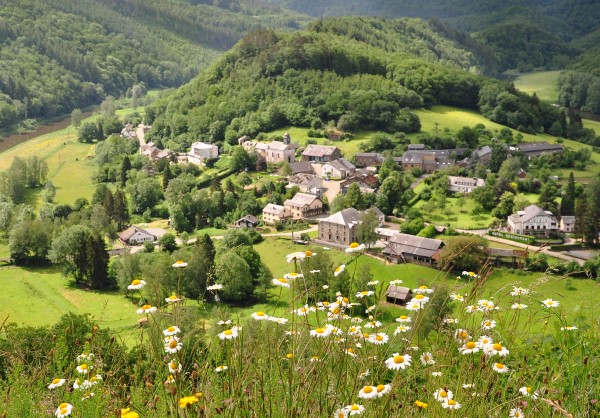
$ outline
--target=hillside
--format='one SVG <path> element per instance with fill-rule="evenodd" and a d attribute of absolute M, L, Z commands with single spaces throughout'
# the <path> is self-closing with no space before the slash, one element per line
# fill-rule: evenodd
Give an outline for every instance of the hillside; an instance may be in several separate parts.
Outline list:
<path fill-rule="evenodd" d="M 346 133 L 361 129 L 411 133 L 419 130 L 418 119 L 407 109 L 442 104 L 479 110 L 491 120 L 527 132 L 544 132 L 560 120 L 559 112 L 551 106 L 518 92 L 510 85 L 466 71 L 477 67 L 478 60 L 458 43 L 439 35 L 430 24 L 414 19 L 385 20 L 359 17 L 323 19 L 309 26 L 308 30 L 291 33 L 264 31 L 246 36 L 230 51 L 190 83 L 160 101 L 148 111 L 148 117 L 154 124 L 149 136 L 171 149 L 184 149 L 199 137 L 212 142 L 226 142 L 234 144 L 241 135 L 252 136 L 290 125 L 318 128 L 331 123 Z"/>
<path fill-rule="evenodd" d="M 146 89 L 160 87 L 174 87 L 188 81 L 221 52 L 229 48 L 247 32 L 265 27 L 274 27 L 294 29 L 302 24 L 298 14 L 284 11 L 275 6 L 253 1 L 251 6 L 229 2 L 229 9 L 179 0 L 153 1 L 136 0 L 125 2 L 110 0 L 66 2 L 58 0 L 1 0 L 0 5 L 0 88 L 0 129 L 34 118 L 45 118 L 71 112 L 75 107 L 83 107 L 99 102 L 108 95 L 118 96 L 127 92 L 135 83 Z"/>

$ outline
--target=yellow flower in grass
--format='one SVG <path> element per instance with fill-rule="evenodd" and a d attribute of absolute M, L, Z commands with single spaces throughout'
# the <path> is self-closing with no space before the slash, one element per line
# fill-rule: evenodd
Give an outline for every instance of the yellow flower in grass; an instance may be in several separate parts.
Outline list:
<path fill-rule="evenodd" d="M 132 282 L 128 287 L 129 290 L 139 290 L 143 288 L 146 284 L 147 283 L 143 280 L 139 279 L 136 279 L 132 281 Z"/>
<path fill-rule="evenodd" d="M 388 358 L 385 363 L 388 369 L 395 370 L 404 369 L 410 365 L 412 360 L 410 355 L 406 354 L 401 356 L 399 353 L 394 353 L 392 357 Z"/>
<path fill-rule="evenodd" d="M 163 329 L 163 334 L 166 336 L 173 336 L 179 333 L 180 331 L 180 329 L 176 326 L 171 326 L 164 330 Z"/>
<path fill-rule="evenodd" d="M 129 408 L 123 408 L 125 409 L 121 409 L 121 418 L 139 418 L 139 414 L 137 412 L 133 411 Z"/>
<path fill-rule="evenodd" d="M 51 383 L 48 387 L 48 389 L 53 389 L 58 387 L 63 386 L 66 381 L 65 379 L 58 378 L 54 378 Z"/>
<path fill-rule="evenodd" d="M 198 398 L 195 396 L 186 396 L 188 397 L 184 397 L 179 400 L 179 407 L 183 409 L 185 409 L 194 404 L 198 402 Z"/>
<path fill-rule="evenodd" d="M 71 404 L 67 403 L 61 403 L 56 410 L 54 414 L 56 417 L 60 418 L 65 417 L 71 415 L 72 411 L 73 411 L 73 407 Z"/>
<path fill-rule="evenodd" d="M 391 384 L 380 384 L 376 386 L 377 394 L 378 397 L 381 397 L 386 394 L 390 392 L 392 387 Z"/>
<path fill-rule="evenodd" d="M 425 403 L 421 401 L 417 400 L 416 402 L 415 400 L 415 406 L 416 406 L 421 409 L 426 409 L 428 405 Z"/>

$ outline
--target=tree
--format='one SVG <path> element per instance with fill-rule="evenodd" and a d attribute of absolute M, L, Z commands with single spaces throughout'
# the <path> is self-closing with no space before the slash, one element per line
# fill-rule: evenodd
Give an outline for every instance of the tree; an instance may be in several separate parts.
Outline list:
<path fill-rule="evenodd" d="M 78 128 L 81 124 L 82 118 L 82 114 L 81 109 L 77 108 L 75 108 L 71 113 L 71 124 L 76 128 Z"/>
<path fill-rule="evenodd" d="M 77 284 L 81 284 L 85 282 L 86 278 L 88 258 L 87 249 L 87 238 L 90 233 L 89 228 L 79 225 L 75 225 L 63 230 L 54 240 L 49 255 L 49 259 L 56 264 L 62 264 L 64 267 L 63 274 L 66 276 L 72 276 Z"/>
<path fill-rule="evenodd" d="M 375 230 L 379 225 L 379 219 L 376 211 L 373 207 L 362 214 L 359 223 L 357 227 L 356 236 L 357 240 L 361 243 L 366 244 L 370 248 L 371 244 L 377 240 L 377 234 Z"/>
<path fill-rule="evenodd" d="M 121 165 L 120 176 L 119 178 L 121 187 L 125 187 L 128 178 L 128 174 L 129 170 L 131 170 L 132 167 L 131 162 L 128 156 L 126 155 L 123 160 Z"/>
<path fill-rule="evenodd" d="M 514 201 L 515 195 L 510 192 L 504 192 L 500 197 L 499 201 L 496 207 L 492 212 L 492 215 L 500 219 L 504 219 L 513 213 L 514 209 Z"/>
<path fill-rule="evenodd" d="M 85 143 L 90 143 L 97 139 L 98 134 L 97 125 L 91 122 L 87 122 L 79 126 L 78 132 L 78 141 Z"/>
<path fill-rule="evenodd" d="M 88 234 L 86 242 L 86 277 L 92 289 L 105 289 L 113 287 L 116 285 L 115 279 L 110 277 L 108 273 L 108 266 L 109 258 L 104 239 L 99 234 Z"/>
<path fill-rule="evenodd" d="M 143 96 L 144 92 L 142 87 L 138 84 L 136 84 L 132 86 L 131 92 L 132 100 L 131 104 L 134 109 L 136 109 L 137 108 L 139 103 L 139 99 Z"/>
<path fill-rule="evenodd" d="M 514 212 L 522 210 L 526 207 L 530 205 L 531 205 L 531 203 L 524 194 L 517 194 L 514 199 L 513 204 L 513 210 Z"/>
<path fill-rule="evenodd" d="M 358 210 L 362 210 L 365 209 L 364 204 L 363 195 L 361 191 L 358 183 L 352 183 L 349 188 L 347 192 L 344 197 L 344 207 L 348 208 L 352 207 Z"/>
<path fill-rule="evenodd" d="M 31 259 L 35 262 L 43 262 L 46 258 L 50 249 L 52 233 L 52 225 L 38 219 L 32 219 L 28 217 L 21 219 L 11 230 L 9 238 L 9 249 L 11 257 L 17 265 L 26 262 Z"/>
<path fill-rule="evenodd" d="M 113 205 L 112 216 L 105 204 L 106 211 L 117 224 L 117 229 L 122 230 L 128 225 L 129 221 L 129 214 L 127 206 L 127 202 L 125 194 L 121 189 L 117 189 L 113 196 Z"/>
<path fill-rule="evenodd" d="M 215 269 L 216 277 L 219 277 L 219 283 L 223 285 L 223 289 L 219 291 L 219 295 L 223 301 L 235 304 L 240 304 L 243 302 L 248 302 L 253 293 L 253 281 L 250 268 L 246 261 L 233 251 L 227 251 L 217 257 Z"/>
<path fill-rule="evenodd" d="M 558 193 L 557 188 L 555 182 L 549 181 L 542 186 L 540 190 L 540 194 L 538 198 L 538 205 L 546 210 L 556 213 L 558 212 L 558 205 L 555 199 Z"/>
<path fill-rule="evenodd" d="M 5 237 L 8 237 L 9 230 L 12 225 L 13 212 L 14 206 L 11 202 L 0 202 L 0 231 L 3 231 Z"/>
<path fill-rule="evenodd" d="M 162 190 L 159 186 L 154 178 L 147 177 L 137 181 L 130 182 L 128 188 L 130 193 L 132 212 L 137 214 L 141 214 L 148 208 L 152 209 L 160 200 L 163 196 Z"/>
<path fill-rule="evenodd" d="M 456 201 L 456 203 L 459 208 L 460 213 L 463 213 L 463 208 L 466 203 L 466 199 L 462 194 Z"/>
<path fill-rule="evenodd" d="M 176 238 L 174 234 L 170 233 L 166 233 L 159 238 L 158 242 L 160 247 L 161 247 L 162 251 L 171 253 L 177 249 L 177 247 Z"/>
<path fill-rule="evenodd" d="M 106 119 L 115 115 L 116 111 L 116 105 L 114 97 L 109 95 L 105 98 L 101 104 L 101 112 L 102 118 Z"/>
<path fill-rule="evenodd" d="M 575 214 L 575 184 L 573 172 L 570 172 L 568 181 L 564 192 L 562 198 L 560 206 L 560 212 L 561 216 L 567 216 Z"/>
<path fill-rule="evenodd" d="M 170 181 L 173 177 L 172 172 L 171 174 L 170 164 L 166 163 L 163 173 L 162 182 L 162 187 L 163 191 L 166 191 Z"/>
<path fill-rule="evenodd" d="M 485 254 L 483 248 L 487 246 L 486 242 L 481 237 L 471 236 L 460 236 L 449 238 L 446 242 L 441 254 L 439 264 L 444 269 L 449 268 L 453 270 L 457 270 L 478 271 L 481 267 Z"/>

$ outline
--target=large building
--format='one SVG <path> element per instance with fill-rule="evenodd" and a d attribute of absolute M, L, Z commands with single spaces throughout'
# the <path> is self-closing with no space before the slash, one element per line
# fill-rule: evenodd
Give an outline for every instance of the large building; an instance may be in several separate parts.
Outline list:
<path fill-rule="evenodd" d="M 485 186 L 485 180 L 474 177 L 472 178 L 466 177 L 452 176 L 448 176 L 448 186 L 447 190 L 450 192 L 465 193 L 467 194 L 470 193 L 477 188 Z"/>
<path fill-rule="evenodd" d="M 281 222 L 291 217 L 291 213 L 283 206 L 270 203 L 263 209 L 262 215 L 263 213 L 263 224 L 274 224 L 277 222 Z"/>
<path fill-rule="evenodd" d="M 157 237 L 156 236 L 141 228 L 132 225 L 124 231 L 118 233 L 118 236 L 121 242 L 126 245 L 140 245 L 146 242 L 152 242 L 156 241 Z"/>
<path fill-rule="evenodd" d="M 386 242 L 386 246 L 383 251 L 383 255 L 390 261 L 397 263 L 411 263 L 429 266 L 433 265 L 438 259 L 444 244 L 441 240 L 419 237 L 412 235 L 400 233 L 396 233 Z"/>
<path fill-rule="evenodd" d="M 212 158 L 218 158 L 219 152 L 217 145 L 200 142 L 196 142 L 191 145 L 191 150 L 187 157 L 189 162 L 195 164 L 201 164 L 204 160 Z"/>
<path fill-rule="evenodd" d="M 357 167 L 380 166 L 383 162 L 384 158 L 383 154 L 379 153 L 369 152 L 371 153 L 359 153 L 355 154 L 355 162 Z"/>
<path fill-rule="evenodd" d="M 357 242 L 356 234 L 357 228 L 361 221 L 361 218 L 365 212 L 359 211 L 353 208 L 349 208 L 338 212 L 320 221 L 318 227 L 318 240 L 342 246 L 348 246 L 353 242 Z M 383 213 L 377 208 L 372 208 L 376 211 L 379 221 L 379 227 L 383 224 L 385 217 Z"/>
<path fill-rule="evenodd" d="M 438 170 L 450 167 L 454 161 L 451 155 L 451 150 L 408 150 L 402 156 L 400 161 L 404 170 L 420 169 L 424 173 L 428 174 Z"/>
<path fill-rule="evenodd" d="M 542 208 L 536 205 L 530 205 L 523 210 L 509 216 L 507 220 L 509 233 L 510 232 L 518 234 L 533 235 L 539 236 L 540 235 L 547 236 L 551 233 L 557 232 L 559 228 L 559 222 L 550 211 L 546 211 Z"/>
<path fill-rule="evenodd" d="M 338 159 L 342 157 L 341 151 L 336 147 L 332 146 L 309 144 L 306 149 L 302 153 L 302 161 L 308 161 L 318 163 L 323 163 L 332 161 Z"/>
<path fill-rule="evenodd" d="M 528 142 L 519 144 L 516 148 L 519 151 L 525 156 L 529 158 L 545 154 L 561 152 L 563 151 L 563 146 L 560 144 L 552 144 L 545 142 Z"/>
<path fill-rule="evenodd" d="M 295 154 L 297 146 L 296 144 L 286 143 L 279 141 L 273 141 L 270 143 L 261 143 L 254 141 L 246 141 L 241 144 L 245 150 L 250 151 L 254 150 L 257 154 L 265 159 L 267 163 L 282 163 L 284 162 L 291 163 L 295 161 Z"/>
<path fill-rule="evenodd" d="M 293 198 L 285 201 L 283 206 L 291 215 L 292 219 L 298 219 L 305 218 L 321 214 L 323 211 L 323 203 L 317 196 L 304 193 L 297 193 Z"/>

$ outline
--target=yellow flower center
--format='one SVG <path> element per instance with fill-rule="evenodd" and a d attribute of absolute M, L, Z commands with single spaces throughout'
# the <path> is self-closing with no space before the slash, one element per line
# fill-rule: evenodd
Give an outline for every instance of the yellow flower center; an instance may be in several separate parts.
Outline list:
<path fill-rule="evenodd" d="M 321 334 L 325 332 L 325 329 L 323 328 L 317 328 L 315 331 L 316 333 Z"/>
<path fill-rule="evenodd" d="M 178 260 L 177 259 L 176 264 L 183 264 L 184 263 L 183 260 Z"/>
<path fill-rule="evenodd" d="M 279 278 L 278 281 L 282 283 L 288 283 L 288 282 L 287 280 L 283 278 Z"/>
<path fill-rule="evenodd" d="M 493 346 L 492 346 L 495 351 L 500 351 L 502 350 L 502 346 L 500 344 L 496 343 L 497 344 L 493 344 Z"/>
<path fill-rule="evenodd" d="M 308 250 L 306 251 L 305 252 L 305 256 L 307 257 L 311 257 L 313 255 L 312 251 Z"/>
<path fill-rule="evenodd" d="M 527 387 L 526 389 L 527 393 L 531 393 L 531 387 Z"/>
<path fill-rule="evenodd" d="M 368 394 L 369 392 L 370 394 L 373 390 L 374 389 L 370 386 L 366 386 L 363 388 L 363 392 Z"/>
<path fill-rule="evenodd" d="M 461 339 L 467 339 L 469 335 L 468 334 L 466 331 L 462 331 L 459 335 Z"/>
<path fill-rule="evenodd" d="M 337 267 L 335 271 L 338 272 L 341 270 L 341 266 Z"/>
<path fill-rule="evenodd" d="M 473 349 L 477 346 L 476 345 L 473 341 L 468 342 L 465 346 L 468 349 Z"/>
<path fill-rule="evenodd" d="M 340 310 L 337 306 L 336 308 L 334 308 L 332 312 L 334 313 L 332 314 L 337 314 L 341 311 Z"/>
<path fill-rule="evenodd" d="M 420 294 L 419 294 L 415 296 L 415 299 L 424 299 L 425 296 Z"/>
<path fill-rule="evenodd" d="M 53 379 L 52 384 L 58 384 L 60 381 L 60 379 Z"/>
<path fill-rule="evenodd" d="M 384 338 L 382 337 L 384 336 L 378 335 L 376 337 L 377 342 L 378 341 L 383 341 Z"/>
<path fill-rule="evenodd" d="M 385 385 L 379 384 L 376 388 L 378 392 L 383 392 L 381 391 L 385 390 Z"/>
<path fill-rule="evenodd" d="M 286 353 L 286 357 L 289 359 L 293 358 L 293 354 L 292 353 L 288 353 L 287 355 Z"/>
<path fill-rule="evenodd" d="M 66 409 L 68 404 L 66 403 L 61 403 L 59 406 L 60 409 L 63 410 L 61 409 Z"/>
<path fill-rule="evenodd" d="M 355 404 L 353 404 L 350 409 L 353 411 L 355 411 L 359 410 L 359 406 Z"/>
<path fill-rule="evenodd" d="M 261 311 L 260 311 L 255 314 L 258 316 L 265 316 L 265 313 Z"/>
<path fill-rule="evenodd" d="M 347 352 L 351 353 L 355 353 L 354 352 L 353 348 L 349 348 L 348 347 Z"/>
<path fill-rule="evenodd" d="M 169 332 L 171 332 L 175 331 L 175 327 L 173 326 L 171 326 L 167 328 L 168 333 Z"/>
<path fill-rule="evenodd" d="M 446 398 L 448 396 L 447 392 L 442 390 L 442 391 L 439 392 L 439 396 L 442 398 Z"/>
<path fill-rule="evenodd" d="M 354 242 L 350 244 L 350 248 L 355 248 L 359 247 L 359 244 L 356 242 Z"/>
<path fill-rule="evenodd" d="M 368 291 L 362 291 L 361 293 L 362 295 L 366 295 L 370 292 Z"/>
<path fill-rule="evenodd" d="M 132 285 L 139 285 L 141 282 L 141 280 L 137 279 L 132 281 Z"/>
<path fill-rule="evenodd" d="M 85 370 L 87 369 L 87 365 L 86 364 L 82 364 L 80 367 L 80 369 Z"/>
<path fill-rule="evenodd" d="M 492 322 L 491 324 L 491 321 L 486 321 L 485 324 L 487 326 L 491 326 Z"/>
<path fill-rule="evenodd" d="M 141 307 L 142 310 L 147 310 L 151 308 L 153 306 L 146 304 Z"/>
<path fill-rule="evenodd" d="M 370 336 L 370 334 L 366 333 L 364 333 L 363 336 L 363 338 L 368 339 Z"/>
<path fill-rule="evenodd" d="M 232 335 L 233 333 L 234 332 L 230 329 L 226 330 L 224 332 L 225 335 Z"/>
<path fill-rule="evenodd" d="M 173 349 L 177 347 L 177 341 L 173 339 L 169 342 L 169 346 L 172 350 Z"/>
<path fill-rule="evenodd" d="M 69 410 L 65 407 L 66 408 L 61 408 L 60 412 L 62 414 L 60 415 L 65 415 L 68 411 Z"/>
<path fill-rule="evenodd" d="M 346 418 L 346 417 L 345 413 L 341 412 L 338 414 L 338 418 Z"/>
<path fill-rule="evenodd" d="M 401 317 L 400 315 L 400 319 L 405 320 L 408 318 L 406 315 L 402 315 Z"/>
<path fill-rule="evenodd" d="M 322 306 L 329 306 L 330 305 L 329 302 L 325 301 L 321 303 L 324 305 Z"/>
<path fill-rule="evenodd" d="M 456 401 L 452 400 L 448 400 L 448 404 L 451 405 L 455 405 L 456 403 Z"/>
<path fill-rule="evenodd" d="M 348 303 L 349 302 L 348 298 L 344 297 L 343 300 L 344 303 Z"/>
<path fill-rule="evenodd" d="M 427 289 L 429 288 L 425 285 L 421 285 L 420 287 L 419 285 L 419 289 Z"/>
<path fill-rule="evenodd" d="M 496 368 L 501 369 L 503 369 L 505 366 L 504 365 L 500 363 L 496 363 L 495 366 L 496 364 Z"/>
<path fill-rule="evenodd" d="M 394 356 L 393 360 L 395 364 L 400 364 L 404 362 L 404 360 L 403 356 L 397 355 L 398 356 Z"/>

